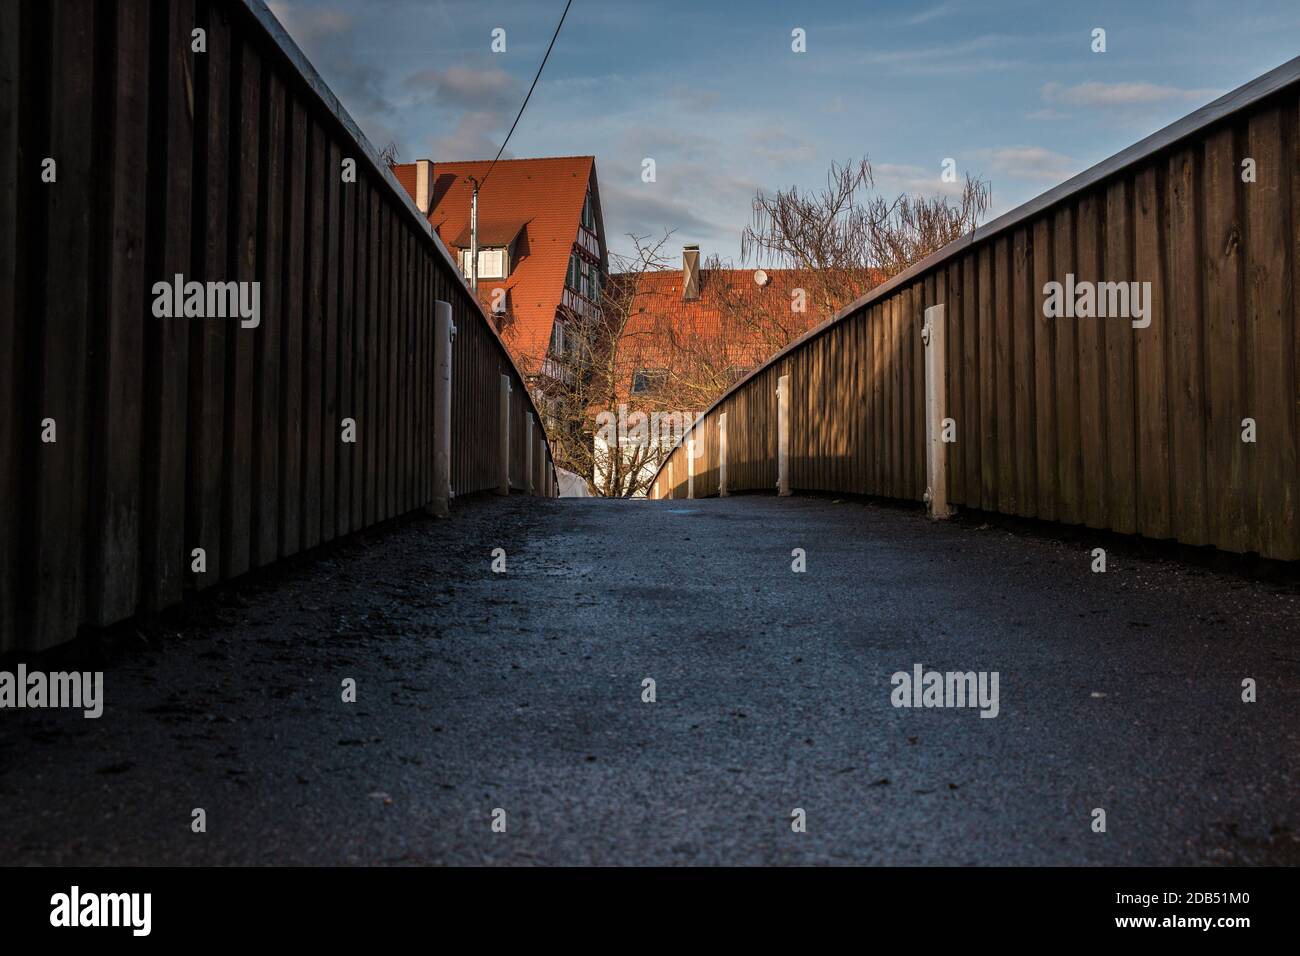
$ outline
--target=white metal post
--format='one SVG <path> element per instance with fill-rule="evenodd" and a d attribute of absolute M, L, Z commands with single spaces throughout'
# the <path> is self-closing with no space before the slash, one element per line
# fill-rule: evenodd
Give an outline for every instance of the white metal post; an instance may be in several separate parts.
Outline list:
<path fill-rule="evenodd" d="M 500 418 L 499 435 L 499 469 L 497 494 L 508 496 L 510 492 L 509 480 L 510 464 L 510 415 L 512 387 L 510 377 L 503 373 L 500 377 L 499 400 L 499 414 Z"/>
<path fill-rule="evenodd" d="M 728 496 L 727 481 L 727 413 L 721 412 L 719 418 L 719 497 Z"/>
<path fill-rule="evenodd" d="M 790 377 L 788 373 L 779 378 L 777 391 L 778 401 L 778 492 L 781 497 L 791 495 L 789 464 L 790 432 Z"/>
<path fill-rule="evenodd" d="M 534 420 L 531 412 L 527 416 L 525 472 L 526 476 L 526 489 L 529 494 L 534 493 Z"/>
<path fill-rule="evenodd" d="M 546 451 L 544 434 L 539 426 L 536 440 L 537 444 L 536 459 L 537 474 L 535 480 L 535 487 L 537 495 L 545 495 L 544 479 L 546 467 Z"/>
<path fill-rule="evenodd" d="M 693 438 L 688 439 L 687 448 L 688 482 L 688 499 L 694 499 L 695 454 L 696 446 L 696 440 Z"/>
<path fill-rule="evenodd" d="M 476 291 L 478 284 L 478 233 L 477 220 L 479 183 L 471 177 L 472 189 L 471 207 L 470 252 L 470 266 L 469 281 L 471 289 Z"/>
<path fill-rule="evenodd" d="M 945 413 L 946 376 L 945 309 L 943 303 L 925 309 L 922 335 L 925 351 L 926 454 L 927 468 L 927 484 L 925 499 L 931 517 L 938 519 L 947 518 L 953 513 L 947 498 L 947 443 L 942 440 Z"/>
<path fill-rule="evenodd" d="M 670 499 L 674 497 L 674 486 L 673 477 L 674 463 L 671 458 L 668 463 L 668 480 L 666 497 Z"/>
<path fill-rule="evenodd" d="M 452 383 L 452 345 L 456 330 L 452 318 L 452 308 L 449 302 L 438 300 L 435 304 L 435 395 L 433 474 L 433 491 L 430 512 L 440 517 L 448 514 L 450 497 L 452 496 L 450 458 Z"/>

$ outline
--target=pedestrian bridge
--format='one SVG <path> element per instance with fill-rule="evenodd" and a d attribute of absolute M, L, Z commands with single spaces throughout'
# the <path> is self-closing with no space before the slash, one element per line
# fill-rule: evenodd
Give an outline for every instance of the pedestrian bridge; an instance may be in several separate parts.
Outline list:
<path fill-rule="evenodd" d="M 3 5 L 0 27 L 0 359 L 0 651 L 44 649 L 72 638 L 82 626 L 108 626 L 381 523 L 484 492 L 551 498 L 559 489 L 548 438 L 519 370 L 428 224 L 324 83 L 259 0 L 108 5 Z M 936 517 L 958 509 L 1019 516 L 1290 561 L 1300 558 L 1297 298 L 1300 179 L 1296 136 L 1300 59 L 1291 61 L 943 249 L 870 292 L 750 374 L 713 405 L 659 470 L 655 498 L 700 498 L 743 491 L 821 492 L 924 502 Z"/>
<path fill-rule="evenodd" d="M 0 3 L 0 704 L 24 703 L 0 721 L 0 859 L 10 863 L 710 863 L 1295 864 L 1300 724 L 1296 589 L 1138 553 L 1148 538 L 1291 562 L 1300 557 L 1297 289 L 1300 285 L 1300 60 L 1292 61 L 918 263 L 802 337 L 719 399 L 662 466 L 651 501 L 561 499 L 549 442 L 521 375 L 436 237 L 347 114 L 259 1 L 93 4 Z M 101 673 L 91 714 L 57 709 L 19 685 L 85 626 L 93 639 L 61 650 Z M 1041 519 L 1030 532 L 995 515 Z"/>

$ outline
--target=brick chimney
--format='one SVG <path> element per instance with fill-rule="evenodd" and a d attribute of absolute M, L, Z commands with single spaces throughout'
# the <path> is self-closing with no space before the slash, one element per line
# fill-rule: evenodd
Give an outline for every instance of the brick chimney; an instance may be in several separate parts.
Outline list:
<path fill-rule="evenodd" d="M 682 288 L 682 295 L 683 301 L 699 300 L 700 296 L 700 288 L 699 249 L 698 245 L 687 245 L 683 247 L 682 268 L 683 277 Z"/>

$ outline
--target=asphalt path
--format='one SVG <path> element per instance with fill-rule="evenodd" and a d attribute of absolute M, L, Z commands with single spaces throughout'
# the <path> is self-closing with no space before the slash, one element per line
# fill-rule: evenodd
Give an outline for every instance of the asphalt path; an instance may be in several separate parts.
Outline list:
<path fill-rule="evenodd" d="M 0 858 L 9 863 L 610 864 L 1274 864 L 1300 861 L 1300 586 L 1109 547 L 1106 572 L 1094 573 L 1090 540 L 963 519 L 935 524 L 918 511 L 858 500 L 743 496 L 697 501 L 471 499 L 442 521 L 420 517 L 365 534 L 200 596 L 179 613 L 93 635 L 28 667 L 103 669 L 104 716 L 47 710 L 0 711 Z M 916 669 L 998 677 L 996 707 L 897 706 L 896 675 Z M 1243 679 L 1255 681 L 1257 701 L 1243 702 Z M 193 832 L 194 809 L 203 808 L 207 832 Z M 504 549 L 505 572 L 492 570 L 495 548 Z M 342 700 L 347 679 L 356 682 L 356 702 Z"/>

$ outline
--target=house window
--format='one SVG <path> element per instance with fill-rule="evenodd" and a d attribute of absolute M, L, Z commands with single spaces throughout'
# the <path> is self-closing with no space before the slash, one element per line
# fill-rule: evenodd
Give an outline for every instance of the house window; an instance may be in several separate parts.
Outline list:
<path fill-rule="evenodd" d="M 480 249 L 478 253 L 478 279 L 497 279 L 506 278 L 505 265 L 505 250 L 501 248 Z M 460 266 L 463 274 L 468 277 L 470 273 L 470 251 L 468 249 L 460 251 Z"/>
<path fill-rule="evenodd" d="M 581 219 L 581 225 L 590 231 L 595 233 L 594 208 L 592 202 L 591 194 L 589 192 L 585 198 Z"/>
<path fill-rule="evenodd" d="M 556 321 L 553 326 L 551 349 L 553 354 L 558 357 L 563 357 L 565 350 L 565 345 L 564 328 L 563 323 Z"/>
<path fill-rule="evenodd" d="M 633 395 L 648 394 L 662 388 L 667 382 L 667 371 L 660 369 L 645 369 L 634 372 L 631 391 Z"/>

